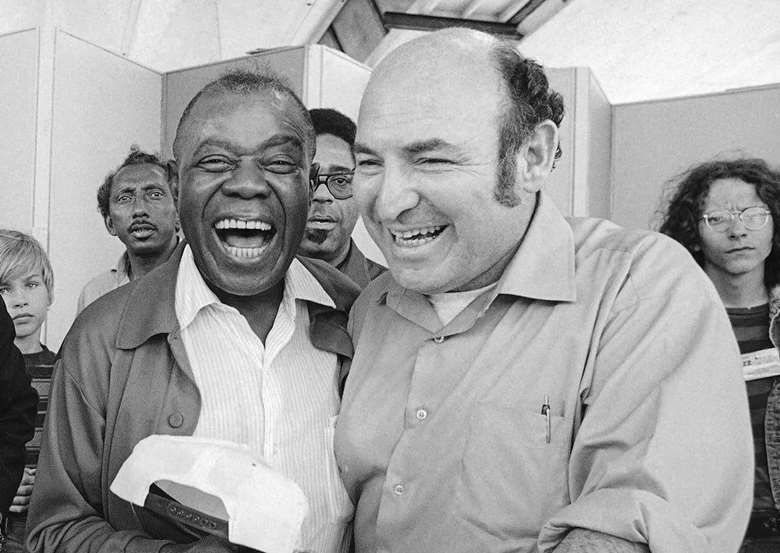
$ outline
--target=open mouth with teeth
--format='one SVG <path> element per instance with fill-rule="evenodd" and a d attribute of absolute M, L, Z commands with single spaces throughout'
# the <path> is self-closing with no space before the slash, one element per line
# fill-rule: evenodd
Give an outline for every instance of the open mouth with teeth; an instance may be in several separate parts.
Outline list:
<path fill-rule="evenodd" d="M 247 220 L 226 218 L 218 220 L 214 225 L 217 236 L 227 251 L 235 257 L 249 258 L 259 256 L 277 233 L 273 225 L 261 220 Z"/>
<path fill-rule="evenodd" d="M 417 247 L 431 242 L 437 238 L 449 225 L 437 225 L 397 232 L 390 232 L 395 244 L 404 247 Z"/>

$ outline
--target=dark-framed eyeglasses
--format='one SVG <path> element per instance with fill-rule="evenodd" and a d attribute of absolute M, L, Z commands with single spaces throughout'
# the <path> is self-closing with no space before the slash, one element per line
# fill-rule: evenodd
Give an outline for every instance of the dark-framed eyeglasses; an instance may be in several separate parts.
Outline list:
<path fill-rule="evenodd" d="M 765 207 L 757 206 L 753 206 L 740 210 L 717 210 L 703 214 L 700 220 L 704 220 L 707 226 L 712 230 L 718 232 L 723 232 L 730 228 L 736 216 L 748 230 L 758 230 L 764 227 L 768 222 L 771 215 L 771 211 Z"/>
<path fill-rule="evenodd" d="M 313 164 L 310 173 L 309 184 L 310 182 L 310 192 L 312 196 L 319 186 L 324 184 L 333 197 L 337 199 L 347 199 L 353 196 L 352 186 L 352 182 L 354 174 L 354 170 L 350 171 L 342 171 L 334 173 L 322 174 L 319 173 L 319 165 Z"/>

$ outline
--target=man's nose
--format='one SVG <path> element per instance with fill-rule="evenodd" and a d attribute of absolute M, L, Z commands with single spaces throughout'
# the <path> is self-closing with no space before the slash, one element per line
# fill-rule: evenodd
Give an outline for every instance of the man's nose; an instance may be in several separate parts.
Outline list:
<path fill-rule="evenodd" d="M 242 163 L 232 174 L 228 180 L 222 186 L 223 192 L 228 195 L 236 195 L 243 198 L 248 198 L 267 195 L 270 191 L 264 170 L 255 161 L 247 161 Z"/>
<path fill-rule="evenodd" d="M 335 198 L 332 195 L 327 187 L 324 183 L 318 183 L 311 196 L 311 201 L 314 202 L 325 203 L 329 203 L 333 202 Z"/>
<path fill-rule="evenodd" d="M 26 306 L 29 302 L 26 292 L 21 288 L 14 288 L 6 297 L 8 300 L 9 306 L 15 307 L 17 308 Z"/>
<path fill-rule="evenodd" d="M 418 193 L 408 177 L 401 169 L 386 164 L 383 174 L 379 177 L 378 189 L 374 205 L 374 211 L 380 221 L 395 221 L 402 213 L 415 207 L 420 201 Z"/>

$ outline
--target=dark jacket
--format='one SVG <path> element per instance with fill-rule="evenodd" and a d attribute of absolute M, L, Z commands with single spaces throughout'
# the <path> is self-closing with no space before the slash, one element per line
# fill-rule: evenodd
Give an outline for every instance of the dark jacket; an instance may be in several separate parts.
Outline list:
<path fill-rule="evenodd" d="M 88 306 L 77 319 L 64 341 L 55 371 L 34 492 L 28 518 L 28 546 L 32 551 L 85 552 L 157 552 L 166 542 L 146 537 L 130 504 L 110 492 L 108 487 L 137 442 L 152 434 L 192 435 L 200 412 L 200 397 L 180 334 L 175 308 L 175 287 L 183 246 L 179 246 L 169 260 L 144 277 L 105 295 Z M 313 346 L 337 354 L 342 361 L 352 357 L 352 343 L 346 329 L 347 313 L 359 290 L 353 283 L 327 264 L 300 258 L 335 303 L 336 309 L 309 303 L 310 335 Z"/>
<path fill-rule="evenodd" d="M 387 270 L 385 267 L 364 256 L 353 240 L 351 240 L 350 249 L 346 257 L 337 268 L 351 279 L 362 289 L 366 287 L 369 282 Z"/>
<path fill-rule="evenodd" d="M 25 371 L 23 357 L 14 344 L 15 332 L 13 322 L 7 312 L 4 302 L 0 299 L 0 513 L 6 514 L 16 493 L 25 464 L 25 444 L 33 437 L 38 397 L 36 391 L 31 387 L 30 380 Z"/>

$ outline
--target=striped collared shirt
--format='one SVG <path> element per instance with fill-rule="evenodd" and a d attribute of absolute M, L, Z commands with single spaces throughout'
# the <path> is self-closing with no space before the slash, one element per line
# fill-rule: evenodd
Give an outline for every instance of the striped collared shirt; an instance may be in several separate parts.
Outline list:
<path fill-rule="evenodd" d="M 191 250 L 188 245 L 183 252 L 176 284 L 175 307 L 183 341 L 202 400 L 201 411 L 194 436 L 226 440 L 248 445 L 254 455 L 299 484 L 308 498 L 310 511 L 304 523 L 300 544 L 300 549 L 326 553 L 344 551 L 348 541 L 345 530 L 353 509 L 341 483 L 333 452 L 333 431 L 339 403 L 335 382 L 338 365 L 335 354 L 315 349 L 310 342 L 307 301 L 334 307 L 334 303 L 311 273 L 297 260 L 293 260 L 286 275 L 283 296 L 273 325 L 264 344 L 252 330 L 244 317 L 235 309 L 222 303 L 205 283 L 195 264 Z"/>

